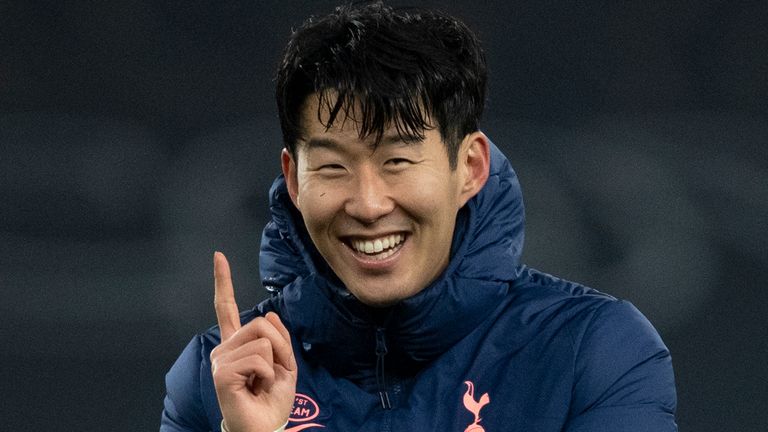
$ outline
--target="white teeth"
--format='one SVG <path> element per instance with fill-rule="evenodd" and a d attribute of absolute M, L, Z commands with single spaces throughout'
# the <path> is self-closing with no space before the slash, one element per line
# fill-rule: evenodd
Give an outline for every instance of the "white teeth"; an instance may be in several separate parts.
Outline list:
<path fill-rule="evenodd" d="M 388 251 L 388 249 L 393 248 L 399 244 L 405 239 L 401 234 L 396 234 L 373 240 L 352 240 L 350 243 L 355 250 L 368 254 L 381 253 L 383 252 L 390 256 L 392 251 Z"/>

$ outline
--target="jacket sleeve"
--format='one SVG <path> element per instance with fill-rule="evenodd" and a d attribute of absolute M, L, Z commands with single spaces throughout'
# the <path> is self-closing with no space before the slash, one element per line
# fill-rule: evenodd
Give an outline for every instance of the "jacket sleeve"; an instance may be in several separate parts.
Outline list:
<path fill-rule="evenodd" d="M 669 352 L 656 331 L 644 316 L 630 303 L 622 301 L 610 301 L 602 306 L 595 312 L 589 325 L 575 339 L 577 354 L 575 364 L 575 378 L 570 419 L 564 430 L 568 432 L 587 432 L 603 430 L 615 432 L 677 432 L 674 415 L 676 407 L 676 394 L 671 359 Z"/>
<path fill-rule="evenodd" d="M 195 336 L 189 343 L 166 375 L 166 395 L 164 401 L 164 408 L 162 413 L 160 431 L 167 432 L 210 431 L 205 412 L 202 399 L 200 381 L 202 358 L 202 344 L 199 336 Z"/>

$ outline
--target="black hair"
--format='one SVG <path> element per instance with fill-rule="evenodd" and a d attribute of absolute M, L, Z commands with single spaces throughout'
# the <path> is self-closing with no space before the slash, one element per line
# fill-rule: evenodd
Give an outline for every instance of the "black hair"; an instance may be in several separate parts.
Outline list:
<path fill-rule="evenodd" d="M 302 111 L 309 95 L 319 95 L 318 119 L 329 129 L 341 112 L 343 121 L 348 118 L 358 122 L 360 139 L 373 135 L 377 146 L 387 128 L 394 127 L 403 140 L 423 139 L 425 131 L 437 126 L 448 153 L 451 168 L 455 169 L 459 145 L 465 136 L 477 130 L 484 105 L 487 71 L 484 54 L 474 33 L 459 20 L 436 11 L 416 9 L 394 9 L 379 2 L 369 4 L 340 6 L 327 16 L 310 18 L 291 35 L 277 73 L 276 96 L 284 144 L 295 157 L 297 144 L 302 132 Z M 326 120 L 319 117 L 324 107 L 330 114 Z M 355 119 L 355 108 L 361 117 Z"/>

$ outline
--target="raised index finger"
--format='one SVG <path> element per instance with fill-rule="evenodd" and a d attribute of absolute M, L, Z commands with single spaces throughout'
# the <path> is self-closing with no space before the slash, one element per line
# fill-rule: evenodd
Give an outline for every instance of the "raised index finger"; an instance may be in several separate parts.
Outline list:
<path fill-rule="evenodd" d="M 231 276 L 230 268 L 226 257 L 220 252 L 214 252 L 214 276 L 215 282 L 214 305 L 218 322 L 220 329 L 222 342 L 230 338 L 240 327 L 239 311 L 235 299 Z"/>

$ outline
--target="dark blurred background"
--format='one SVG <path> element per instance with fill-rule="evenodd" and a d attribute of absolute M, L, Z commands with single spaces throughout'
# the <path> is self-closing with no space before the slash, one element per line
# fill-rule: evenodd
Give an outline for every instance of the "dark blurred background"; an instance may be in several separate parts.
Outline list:
<path fill-rule="evenodd" d="M 280 135 L 273 98 L 273 71 L 289 32 L 308 15 L 329 12 L 337 2 L 192 0 L 0 1 L 0 343 L 0 421 L 3 430 L 156 431 L 162 407 L 165 373 L 191 337 L 216 322 L 212 306 L 212 251 L 223 250 L 231 260 L 240 305 L 252 305 L 265 296 L 257 272 L 259 235 L 267 217 L 267 189 L 279 170 Z M 424 2 L 463 18 L 483 39 L 492 75 L 483 129 L 511 158 L 523 184 L 528 218 L 525 263 L 633 301 L 657 327 L 672 352 L 677 377 L 681 431 L 768 431 L 768 256 L 766 245 L 768 210 L 768 2 L 684 1 L 603 2 L 505 1 Z"/>

